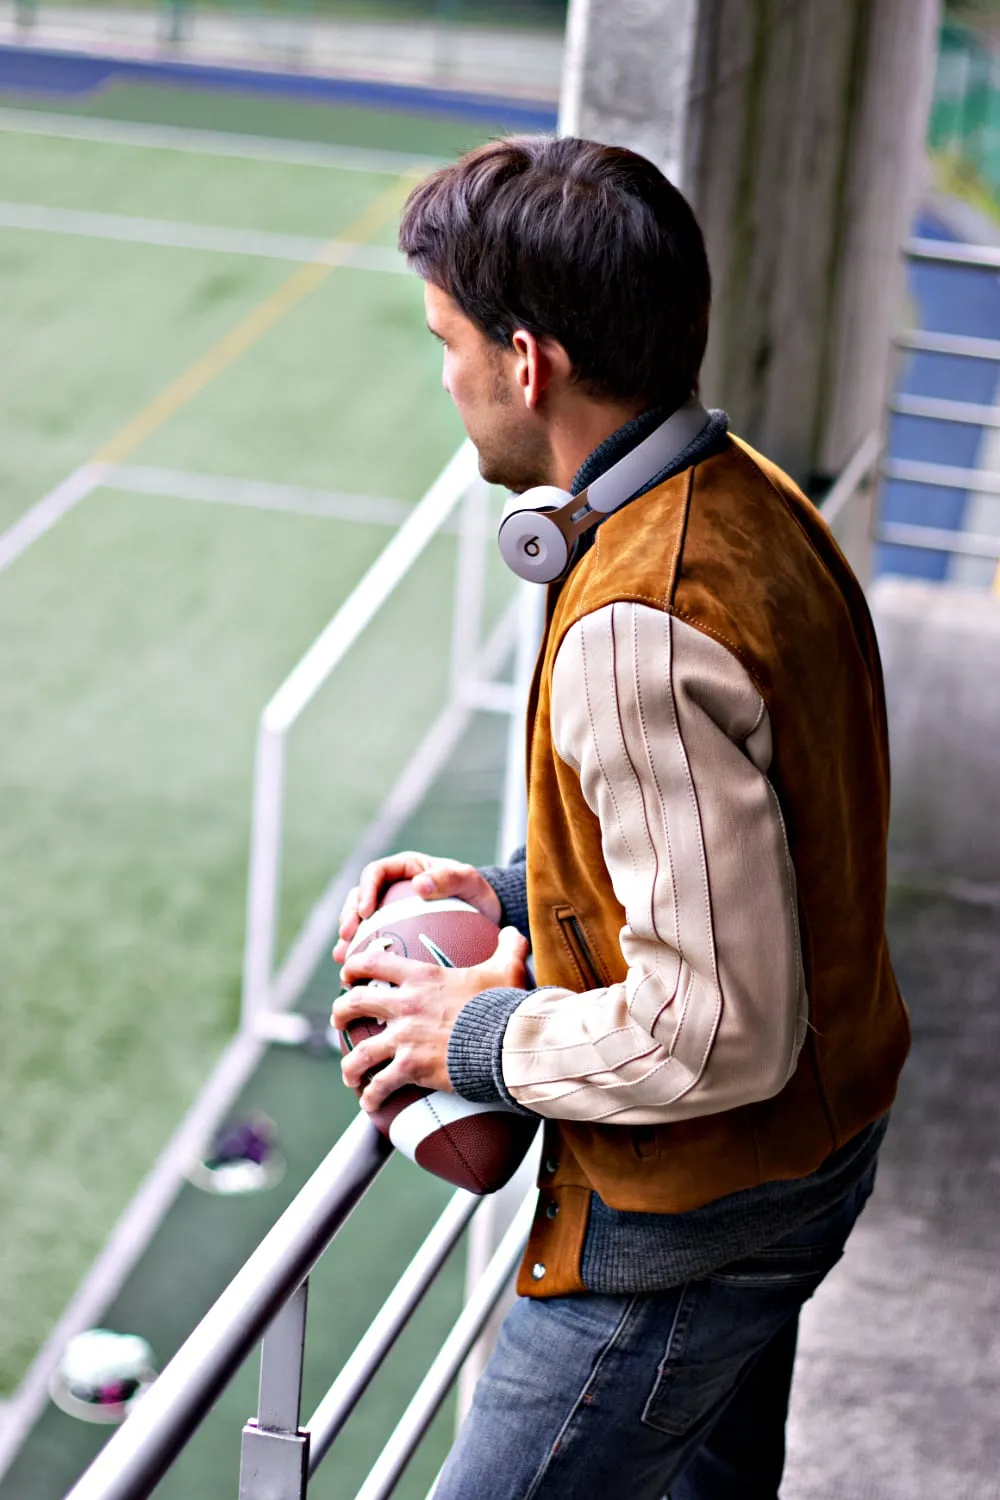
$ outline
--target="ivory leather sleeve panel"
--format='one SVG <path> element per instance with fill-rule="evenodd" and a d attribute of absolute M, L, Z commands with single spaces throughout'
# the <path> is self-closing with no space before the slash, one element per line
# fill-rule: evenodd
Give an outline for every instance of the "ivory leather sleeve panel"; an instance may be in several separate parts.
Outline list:
<path fill-rule="evenodd" d="M 771 728 L 763 700 L 735 655 L 712 638 L 656 607 L 618 602 L 601 608 L 574 624 L 560 646 L 553 671 L 551 735 L 557 755 L 579 776 L 584 799 L 599 821 L 605 864 L 617 899 L 627 916 L 619 941 L 628 968 L 625 982 L 580 994 L 551 988 L 534 992 L 512 1013 L 503 1037 L 503 1080 L 515 1100 L 535 1112 L 562 1120 L 652 1125 L 731 1109 L 778 1094 L 794 1070 L 807 1025 L 807 1005 L 798 930 L 795 883 L 781 811 L 767 775 L 771 757 Z"/>

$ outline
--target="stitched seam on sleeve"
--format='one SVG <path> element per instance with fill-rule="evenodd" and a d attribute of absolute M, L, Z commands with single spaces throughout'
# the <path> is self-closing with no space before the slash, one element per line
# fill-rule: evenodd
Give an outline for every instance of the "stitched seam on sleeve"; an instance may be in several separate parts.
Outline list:
<path fill-rule="evenodd" d="M 690 802 L 693 809 L 699 836 L 700 868 L 702 890 L 704 896 L 711 955 L 712 973 L 716 988 L 720 993 L 715 942 L 714 924 L 712 920 L 711 896 L 705 847 L 705 835 L 693 776 L 677 709 L 677 699 L 674 687 L 675 654 L 672 628 L 668 628 L 670 639 L 670 650 L 668 664 L 668 684 L 675 731 L 685 772 Z"/>
<path fill-rule="evenodd" d="M 656 846 L 651 833 L 643 788 L 636 764 L 627 741 L 618 684 L 618 650 L 616 606 L 612 606 L 610 629 L 612 648 L 612 678 L 615 713 L 615 724 L 622 756 L 629 769 L 638 799 L 646 842 L 653 861 L 653 882 L 649 891 L 648 918 L 651 931 L 656 939 L 661 938 L 656 927 L 654 898 L 656 878 L 659 868 Z M 639 869 L 633 855 L 633 870 L 639 882 Z M 637 669 L 633 668 L 633 688 L 637 687 Z M 633 620 L 633 661 L 634 657 L 634 607 L 630 606 Z"/>
<path fill-rule="evenodd" d="M 660 806 L 660 821 L 663 826 L 663 803 L 650 748 L 639 669 L 638 632 L 636 606 L 632 603 L 629 607 L 631 626 L 632 652 L 632 684 L 646 762 L 650 769 Z M 659 853 L 652 832 L 641 779 L 626 745 L 626 752 L 639 794 L 647 838 L 653 860 L 653 868 L 649 896 L 649 920 L 652 933 L 662 944 L 663 940 L 657 925 L 656 912 L 656 895 L 660 871 Z M 660 966 L 658 960 L 653 967 L 658 973 Z M 623 746 L 625 741 L 622 729 Z M 619 704 L 619 723 L 621 717 Z"/>
<path fill-rule="evenodd" d="M 650 768 L 660 804 L 661 821 L 666 849 L 670 878 L 674 933 L 677 945 L 676 952 L 683 963 L 683 947 L 680 932 L 680 917 L 678 903 L 677 868 L 675 863 L 667 813 L 666 801 L 653 758 L 649 755 Z M 670 627 L 670 617 L 664 614 L 664 642 L 668 664 L 671 660 L 673 646 Z M 676 719 L 676 706 L 673 702 L 671 684 L 671 709 Z M 677 987 L 675 983 L 674 990 L 675 995 Z M 645 733 L 645 718 L 643 720 Z"/>
<path fill-rule="evenodd" d="M 762 696 L 758 694 L 760 698 L 760 705 L 755 720 L 743 738 L 745 742 L 750 739 L 762 723 L 765 714 L 766 706 Z"/>
<path fill-rule="evenodd" d="M 742 647 L 730 637 L 709 624 L 674 605 L 670 609 L 669 614 L 680 619 L 702 633 L 710 636 L 724 645 L 741 662 L 759 693 L 763 696 L 763 689 L 758 680 L 754 664 Z"/>
<path fill-rule="evenodd" d="M 693 1083 L 701 1077 L 718 1033 L 723 1001 L 718 969 L 714 925 L 712 917 L 711 896 L 705 848 L 705 836 L 693 778 L 677 710 L 673 679 L 675 660 L 673 645 L 673 632 L 670 628 L 671 646 L 668 665 L 668 683 L 675 730 L 686 774 L 690 798 L 698 828 L 702 887 L 710 948 L 713 988 L 716 999 L 713 1024 L 710 1028 L 703 1053 Z M 681 1039 L 694 981 L 692 977 L 679 1018 L 670 1052 L 673 1056 Z"/>
<path fill-rule="evenodd" d="M 784 818 L 778 797 L 769 779 L 764 777 L 773 804 L 781 835 L 787 885 L 787 893 L 794 937 L 796 986 L 795 997 L 795 1023 L 793 1027 L 793 1050 L 795 1036 L 798 1030 L 800 998 L 806 989 L 802 958 L 802 946 L 796 896 L 796 884 Z M 786 1080 L 791 1073 L 792 1063 L 790 1060 L 786 1073 Z"/>
<path fill-rule="evenodd" d="M 601 754 L 597 733 L 596 721 L 592 703 L 585 632 L 581 632 L 581 649 L 586 703 L 591 732 L 591 738 L 597 763 L 615 814 L 616 821 L 625 847 L 632 862 L 633 872 L 636 868 L 635 856 L 625 833 L 617 800 Z M 612 630 L 612 673 L 614 658 L 614 639 Z"/>

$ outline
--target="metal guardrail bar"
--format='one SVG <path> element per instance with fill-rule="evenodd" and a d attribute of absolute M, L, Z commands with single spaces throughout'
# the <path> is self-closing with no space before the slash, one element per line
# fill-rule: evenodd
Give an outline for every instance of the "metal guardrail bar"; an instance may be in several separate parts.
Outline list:
<path fill-rule="evenodd" d="M 309 1473 L 315 1472 L 380 1366 L 432 1283 L 482 1201 L 473 1194 L 460 1190 L 454 1194 L 361 1340 L 306 1425 L 310 1436 Z"/>
<path fill-rule="evenodd" d="M 992 471 L 932 463 L 927 461 L 898 459 L 887 461 L 883 468 L 885 478 L 940 488 L 951 488 L 987 494 L 1000 494 L 1000 473 Z"/>
<path fill-rule="evenodd" d="M 876 529 L 875 540 L 885 544 L 991 559 L 1000 560 L 1000 535 L 993 536 L 982 534 L 970 533 L 906 523 L 884 523 Z"/>
<path fill-rule="evenodd" d="M 898 392 L 889 403 L 889 410 L 895 414 L 963 424 L 1000 428 L 1000 406 L 994 406 Z"/>
<path fill-rule="evenodd" d="M 295 721 L 377 612 L 459 504 L 470 485 L 480 482 L 476 450 L 466 440 L 343 604 L 272 697 L 262 713 L 261 722 L 272 734 L 283 734 Z"/>
<path fill-rule="evenodd" d="M 480 482 L 475 448 L 465 441 L 297 664 L 269 700 L 260 717 L 255 757 L 242 992 L 242 1025 L 252 1031 L 258 1014 L 265 1009 L 272 976 L 277 936 L 285 774 L 285 735 L 458 506 L 470 485 Z"/>
<path fill-rule="evenodd" d="M 365 1116 L 359 1114 L 211 1309 L 207 1313 L 130 1416 L 70 1492 L 65 1500 L 146 1500 L 284 1303 L 294 1294 L 393 1151 Z"/>
<path fill-rule="evenodd" d="M 910 259 L 923 262 L 933 262 L 955 267 L 968 267 L 989 270 L 1000 270 L 1000 248 L 919 237 L 911 240 L 906 246 L 906 254 Z"/>
<path fill-rule="evenodd" d="M 824 498 L 819 508 L 828 525 L 833 526 L 842 512 L 874 469 L 880 455 L 882 444 L 878 432 L 871 432 L 863 439 Z"/>
<path fill-rule="evenodd" d="M 892 340 L 897 347 L 914 351 L 950 355 L 995 361 L 1000 361 L 1000 340 L 981 338 L 973 336 L 922 331 L 897 333 Z"/>
<path fill-rule="evenodd" d="M 402 1417 L 391 1435 L 355 1500 L 385 1500 L 390 1495 L 457 1376 L 458 1372 L 500 1298 L 522 1255 L 534 1214 L 536 1194 L 530 1191 L 512 1222 L 487 1268 Z"/>

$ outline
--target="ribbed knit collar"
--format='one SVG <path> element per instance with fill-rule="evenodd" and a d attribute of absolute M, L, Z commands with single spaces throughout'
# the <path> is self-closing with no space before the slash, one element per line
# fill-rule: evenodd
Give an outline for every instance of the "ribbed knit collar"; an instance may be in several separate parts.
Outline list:
<path fill-rule="evenodd" d="M 629 421 L 610 435 L 591 453 L 578 470 L 571 484 L 571 493 L 575 495 L 592 483 L 664 422 L 669 414 L 664 408 L 653 408 Z M 692 442 L 674 458 L 670 464 L 651 478 L 639 493 L 644 493 L 674 475 L 721 450 L 728 432 L 728 417 L 724 411 L 715 409 L 709 412 L 709 422 Z"/>

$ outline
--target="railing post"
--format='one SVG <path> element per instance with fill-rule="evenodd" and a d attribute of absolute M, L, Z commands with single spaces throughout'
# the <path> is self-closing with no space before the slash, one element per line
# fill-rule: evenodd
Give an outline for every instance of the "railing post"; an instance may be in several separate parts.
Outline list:
<path fill-rule="evenodd" d="M 255 759 L 241 1012 L 242 1030 L 253 1034 L 268 1005 L 277 934 L 283 822 L 285 732 L 268 724 L 266 710 L 259 727 Z"/>
<path fill-rule="evenodd" d="M 308 1277 L 276 1316 L 262 1341 L 257 1419 L 247 1422 L 242 1435 L 239 1500 L 306 1500 L 309 1459 L 309 1432 L 300 1430 L 302 1376 L 308 1292 Z"/>
<path fill-rule="evenodd" d="M 467 489 L 459 513 L 459 535 L 457 551 L 450 654 L 450 693 L 452 701 L 460 701 L 463 689 L 470 677 L 472 663 L 476 660 L 479 650 L 486 573 L 484 539 L 487 490 L 481 480 L 475 480 Z"/>

